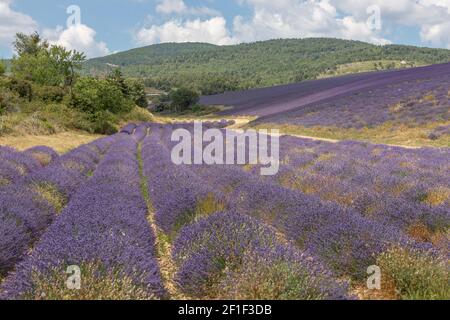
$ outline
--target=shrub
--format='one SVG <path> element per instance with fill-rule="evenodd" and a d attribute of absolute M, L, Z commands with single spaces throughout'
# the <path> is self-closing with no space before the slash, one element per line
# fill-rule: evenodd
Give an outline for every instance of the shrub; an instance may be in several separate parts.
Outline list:
<path fill-rule="evenodd" d="M 25 98 L 31 101 L 33 97 L 33 92 L 31 83 L 29 81 L 12 78 L 9 83 L 9 87 L 11 91 L 16 92 L 21 98 Z"/>
<path fill-rule="evenodd" d="M 12 110 L 16 105 L 18 98 L 17 94 L 5 88 L 0 87 L 0 114 L 1 116 L 4 112 Z"/>
<path fill-rule="evenodd" d="M 6 71 L 6 67 L 3 61 L 0 61 L 0 76 L 4 75 Z"/>
<path fill-rule="evenodd" d="M 92 123 L 92 132 L 97 134 L 101 134 L 110 135 L 117 133 L 118 131 L 114 124 L 113 125 L 114 120 L 112 115 L 109 112 L 105 111 L 99 111 L 92 115 L 91 119 Z"/>
<path fill-rule="evenodd" d="M 100 80 L 88 77 L 79 79 L 74 87 L 72 101 L 73 106 L 85 112 L 92 114 L 102 111 L 108 111 L 115 113 L 129 112 L 132 108 L 132 103 L 125 98 L 121 90 L 117 86 L 106 80 Z"/>
<path fill-rule="evenodd" d="M 33 89 L 34 92 L 36 97 L 46 102 L 58 102 L 58 103 L 63 101 L 65 94 L 65 90 L 62 88 L 58 86 L 35 86 Z"/>
<path fill-rule="evenodd" d="M 394 249 L 382 254 L 378 259 L 378 264 L 384 274 L 388 277 L 393 280 L 402 299 L 413 300 L 446 300 L 450 299 L 449 274 L 446 259 L 434 256 L 430 253 L 408 250 L 400 248 Z"/>
<path fill-rule="evenodd" d="M 171 92 L 169 96 L 170 96 L 170 100 L 172 101 L 172 105 L 173 109 L 179 112 L 185 111 L 197 103 L 198 103 L 199 99 L 199 94 L 196 92 L 185 88 L 181 88 L 179 89 Z"/>

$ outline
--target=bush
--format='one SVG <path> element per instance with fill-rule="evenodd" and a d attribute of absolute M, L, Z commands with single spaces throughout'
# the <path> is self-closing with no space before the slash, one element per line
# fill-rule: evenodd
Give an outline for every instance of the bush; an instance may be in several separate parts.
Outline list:
<path fill-rule="evenodd" d="M 378 259 L 378 264 L 384 275 L 393 280 L 398 291 L 402 299 L 413 300 L 446 300 L 450 299 L 449 274 L 446 259 L 442 258 L 436 257 L 429 253 L 398 248 L 389 251 L 381 255 Z"/>
<path fill-rule="evenodd" d="M 79 79 L 74 87 L 72 101 L 73 106 L 83 111 L 93 115 L 101 111 L 108 111 L 114 113 L 130 112 L 133 106 L 131 102 L 124 97 L 122 91 L 117 86 L 106 80 L 100 80 L 88 77 Z"/>
<path fill-rule="evenodd" d="M 181 88 L 179 89 L 171 92 L 170 95 L 170 99 L 172 102 L 172 106 L 174 110 L 178 112 L 182 112 L 187 110 L 191 107 L 198 103 L 199 99 L 199 94 L 196 92 L 185 88 Z"/>
<path fill-rule="evenodd" d="M 108 112 L 106 111 L 99 111 L 92 115 L 91 119 L 92 123 L 92 132 L 98 134 L 111 135 L 117 133 L 118 131 L 115 125 L 113 124 L 114 120 L 113 116 Z"/>
<path fill-rule="evenodd" d="M 3 61 L 0 61 L 0 76 L 3 76 L 5 74 L 6 70 L 6 66 Z"/>
<path fill-rule="evenodd" d="M 11 111 L 17 106 L 18 98 L 17 94 L 5 88 L 0 87 L 0 115 L 7 111 Z"/>
<path fill-rule="evenodd" d="M 29 81 L 12 78 L 11 77 L 9 84 L 9 86 L 10 90 L 15 92 L 22 98 L 29 99 L 27 100 L 31 101 L 33 97 L 33 92 L 31 83 Z"/>
<path fill-rule="evenodd" d="M 56 86 L 36 86 L 32 89 L 36 97 L 46 102 L 55 102 L 59 103 L 63 101 L 65 95 L 65 91 L 63 88 Z"/>

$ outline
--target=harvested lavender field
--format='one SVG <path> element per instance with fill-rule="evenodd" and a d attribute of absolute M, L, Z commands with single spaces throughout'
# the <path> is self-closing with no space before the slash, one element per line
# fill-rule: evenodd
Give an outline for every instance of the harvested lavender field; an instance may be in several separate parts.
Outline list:
<path fill-rule="evenodd" d="M 37 148 L 21 153 L 7 148 L 1 149 L 0 156 L 23 165 L 28 170 L 1 187 L 0 298 L 5 299 L 298 299 L 449 299 L 448 257 L 450 214 L 450 152 L 445 149 L 424 149 L 412 150 L 353 142 L 327 143 L 284 136 L 280 138 L 280 171 L 276 176 L 259 176 L 259 165 L 174 165 L 170 153 L 176 143 L 170 140 L 175 128 L 193 132 L 194 127 L 191 123 L 167 124 L 145 123 L 128 125 L 117 134 L 99 140 L 59 157 L 46 148 Z M 389 282 L 382 282 L 382 289 L 377 295 L 365 289 L 368 268 L 375 265 L 381 268 Z M 79 291 L 67 288 L 67 267 L 79 266 L 84 283 Z M 35 153 L 48 155 L 45 165 L 33 158 Z M 204 126 L 221 131 L 225 121 Z"/>

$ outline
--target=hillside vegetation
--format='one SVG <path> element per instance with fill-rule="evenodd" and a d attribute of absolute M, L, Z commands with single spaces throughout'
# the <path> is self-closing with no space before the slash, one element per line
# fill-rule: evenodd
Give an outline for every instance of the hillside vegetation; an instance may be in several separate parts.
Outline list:
<path fill-rule="evenodd" d="M 276 40 L 229 46 L 218 46 L 200 43 L 168 44 L 159 44 L 131 50 L 100 58 L 90 60 L 84 64 L 84 72 L 97 75 L 106 74 L 115 66 L 121 66 L 125 76 L 146 78 L 146 85 L 166 90 L 176 87 L 187 87 L 206 94 L 291 83 L 309 79 L 314 79 L 328 75 L 340 74 L 343 65 L 361 62 L 370 62 L 357 71 L 385 70 L 394 68 L 450 62 L 450 50 L 423 48 L 397 45 L 379 46 L 356 41 L 321 38 Z"/>
<path fill-rule="evenodd" d="M 83 53 L 75 51 L 69 51 L 59 46 L 52 46 L 36 33 L 31 35 L 17 34 L 14 45 L 16 54 L 14 58 L 6 63 L 0 60 L 0 137 L 5 136 L 47 135 L 70 131 L 83 131 L 93 134 L 113 134 L 123 122 L 132 121 L 148 121 L 152 119 L 151 114 L 146 110 L 147 104 L 144 85 L 141 80 L 125 78 L 117 68 L 105 77 L 97 78 L 81 76 L 80 71 L 85 58 Z"/>

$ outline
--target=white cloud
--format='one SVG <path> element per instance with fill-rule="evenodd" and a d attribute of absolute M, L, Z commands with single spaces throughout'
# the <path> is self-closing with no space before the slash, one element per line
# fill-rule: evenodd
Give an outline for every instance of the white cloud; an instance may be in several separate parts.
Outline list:
<path fill-rule="evenodd" d="M 7 47 L 11 47 L 12 42 L 14 39 L 16 33 L 20 32 L 29 34 L 33 32 L 38 30 L 38 24 L 34 21 L 32 17 L 19 12 L 14 11 L 11 7 L 12 0 L 0 0 L 0 44 Z"/>
<path fill-rule="evenodd" d="M 331 0 L 338 10 L 354 17 L 360 18 L 364 16 L 366 8 L 370 5 L 375 5 L 379 6 L 384 23 L 388 29 L 394 30 L 398 27 L 418 27 L 420 30 L 420 37 L 423 43 L 438 46 L 450 47 L 450 0 L 418 0 L 414 1 L 410 0 L 360 0 L 356 1 L 352 0 Z"/>
<path fill-rule="evenodd" d="M 250 9 L 250 14 L 246 16 L 234 16 L 231 27 L 227 29 L 225 20 L 218 11 L 211 19 L 203 20 L 198 12 L 196 17 L 185 18 L 186 15 L 195 15 L 195 10 L 187 5 L 184 0 L 160 0 L 156 11 L 168 15 L 178 15 L 178 20 L 171 17 L 165 23 L 144 28 L 137 32 L 136 38 L 140 44 L 148 44 L 168 41 L 183 42 L 197 40 L 219 44 L 225 44 L 281 38 L 330 37 L 359 40 L 377 44 L 390 44 L 389 38 L 399 30 L 408 29 L 416 34 L 423 44 L 450 48 L 450 0 L 289 0 L 234 0 L 239 4 Z M 370 12 L 369 8 L 379 9 L 381 19 L 380 23 L 370 25 L 370 17 L 375 12 Z M 210 31 L 201 29 L 212 26 L 216 27 Z M 381 27 L 374 28 L 376 24 Z"/>
<path fill-rule="evenodd" d="M 220 45 L 227 45 L 236 43 L 236 40 L 231 37 L 226 26 L 226 20 L 222 17 L 214 17 L 207 20 L 201 20 L 199 19 L 183 21 L 179 20 L 171 20 L 161 25 L 154 25 L 148 28 L 141 28 L 135 35 L 136 40 L 139 44 L 144 45 L 166 42 L 205 42 Z"/>
<path fill-rule="evenodd" d="M 156 10 L 157 12 L 166 14 L 177 13 L 182 13 L 186 11 L 188 9 L 186 5 L 183 0 L 163 0 L 157 5 Z"/>
<path fill-rule="evenodd" d="M 367 41 L 379 44 L 384 44 L 390 42 L 368 28 L 366 21 L 358 21 L 351 17 L 340 18 L 336 9 L 328 0 L 280 0 L 276 1 L 268 0 L 239 0 L 241 4 L 249 5 L 253 12 L 251 18 L 245 18 L 241 16 L 236 16 L 233 21 L 233 27 L 231 31 L 227 29 L 226 20 L 220 15 L 204 20 L 200 18 L 184 20 L 180 18 L 170 20 L 160 25 L 153 25 L 146 28 L 142 28 L 136 32 L 135 37 L 139 44 L 151 44 L 163 42 L 207 42 L 222 45 L 278 38 L 323 37 L 335 37 Z M 182 0 L 162 0 L 157 7 L 157 11 L 161 13 L 182 15 L 195 12 L 193 8 L 188 7 Z"/>
<path fill-rule="evenodd" d="M 367 25 L 367 14 L 361 19 L 357 19 L 352 16 L 341 16 L 334 5 L 328 0 L 281 0 L 277 1 L 265 0 L 241 0 L 241 3 L 249 5 L 253 8 L 253 16 L 247 20 L 239 16 L 234 19 L 234 36 L 243 41 L 247 41 L 264 40 L 274 38 L 324 37 L 334 37 L 359 40 L 380 44 L 390 43 L 389 41 L 378 34 L 377 30 L 372 30 Z"/>
<path fill-rule="evenodd" d="M 83 24 L 75 24 L 65 29 L 59 26 L 55 29 L 45 29 L 43 33 L 43 37 L 49 40 L 50 44 L 60 45 L 70 50 L 75 50 L 83 52 L 90 58 L 107 55 L 110 51 L 105 43 L 96 41 L 96 31 L 88 26 Z"/>
<path fill-rule="evenodd" d="M 160 0 L 159 4 L 156 7 L 156 12 L 168 15 L 173 14 L 181 15 L 202 16 L 218 16 L 222 15 L 218 11 L 204 6 L 202 7 L 191 7 L 187 6 L 183 0 Z"/>

